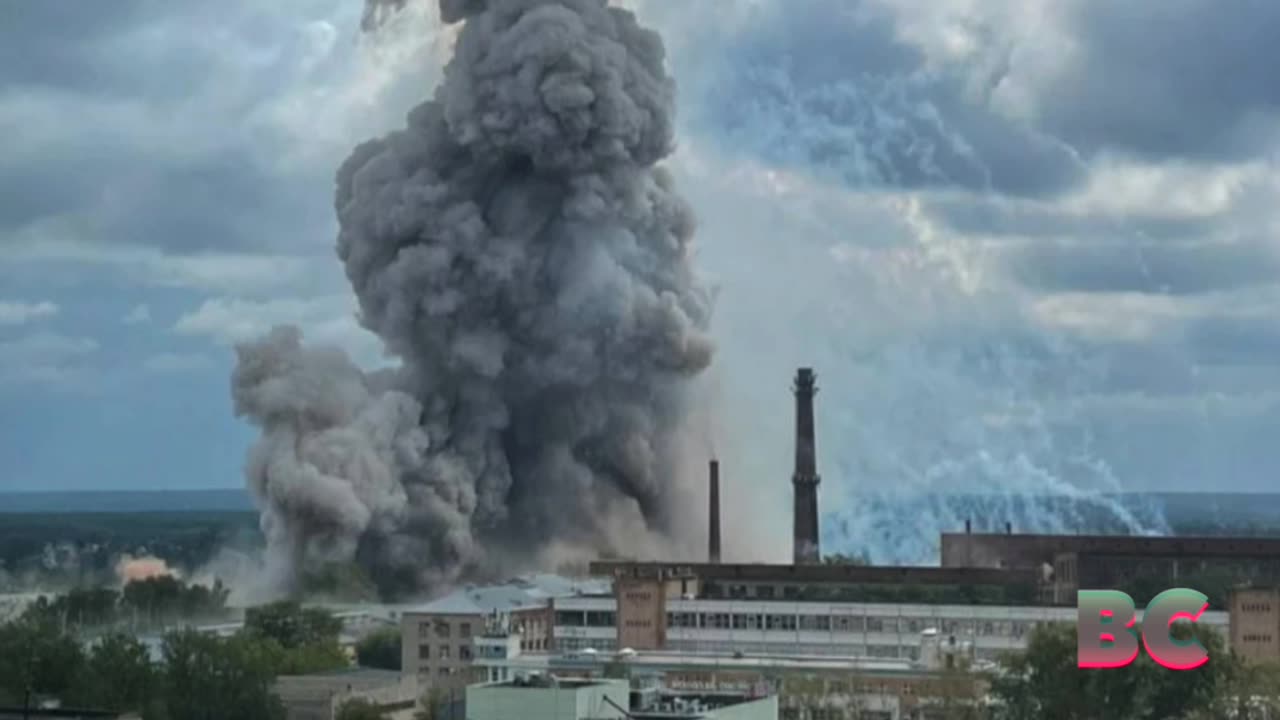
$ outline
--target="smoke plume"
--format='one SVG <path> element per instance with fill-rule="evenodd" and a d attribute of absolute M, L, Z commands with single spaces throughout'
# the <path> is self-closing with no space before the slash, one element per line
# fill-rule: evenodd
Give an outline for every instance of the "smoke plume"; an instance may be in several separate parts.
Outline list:
<path fill-rule="evenodd" d="M 659 164 L 673 149 L 674 83 L 666 73 L 663 43 L 630 13 L 596 0 L 440 0 L 443 21 L 464 23 L 435 97 L 410 112 L 404 129 L 357 147 L 337 174 L 338 253 L 359 301 L 362 321 L 402 363 L 396 370 L 365 374 L 338 349 L 306 347 L 298 330 L 286 327 L 240 347 L 232 385 L 236 411 L 263 428 L 246 468 L 248 483 L 259 504 L 276 572 L 290 582 L 329 566 L 354 563 L 390 595 L 411 592 L 584 550 L 631 554 L 665 537 L 680 541 L 687 493 L 678 465 L 688 426 L 689 382 L 711 363 L 714 348 L 707 332 L 712 300 L 691 266 L 694 217 Z"/>

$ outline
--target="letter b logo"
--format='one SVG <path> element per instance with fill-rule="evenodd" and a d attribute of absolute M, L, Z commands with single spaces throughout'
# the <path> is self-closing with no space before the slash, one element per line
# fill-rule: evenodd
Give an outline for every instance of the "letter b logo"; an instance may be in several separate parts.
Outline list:
<path fill-rule="evenodd" d="M 1080 590 L 1078 594 L 1078 667 L 1104 669 L 1127 666 L 1135 660 L 1139 652 L 1139 634 L 1135 631 L 1136 613 L 1132 598 L 1123 592 L 1111 590 Z M 1194 636 L 1187 640 L 1173 638 L 1173 623 L 1178 620 L 1198 621 L 1208 604 L 1208 597 L 1194 590 L 1179 588 L 1164 591 L 1151 600 L 1144 612 L 1141 630 L 1142 643 L 1153 660 L 1165 668 L 1177 670 L 1189 670 L 1202 666 L 1208 659 L 1208 653 Z"/>

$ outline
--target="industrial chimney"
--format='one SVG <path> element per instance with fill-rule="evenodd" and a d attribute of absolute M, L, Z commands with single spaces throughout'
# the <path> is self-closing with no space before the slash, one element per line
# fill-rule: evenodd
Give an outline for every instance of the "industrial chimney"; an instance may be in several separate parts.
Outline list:
<path fill-rule="evenodd" d="M 811 564 L 820 562 L 817 490 L 820 479 L 817 473 L 814 410 L 814 396 L 817 391 L 814 371 L 810 368 L 799 368 L 793 388 L 796 400 L 796 433 L 795 468 L 792 481 L 794 490 L 794 564 Z"/>
<path fill-rule="evenodd" d="M 710 563 L 717 564 L 721 562 L 720 504 L 719 495 L 719 461 L 712 459 L 709 466 L 709 536 L 708 559 Z"/>

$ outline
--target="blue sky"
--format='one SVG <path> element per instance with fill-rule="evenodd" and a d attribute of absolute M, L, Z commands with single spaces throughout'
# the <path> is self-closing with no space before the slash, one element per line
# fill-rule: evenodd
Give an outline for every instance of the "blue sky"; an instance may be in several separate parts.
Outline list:
<path fill-rule="evenodd" d="M 765 0 L 717 3 L 636 0 L 628 3 L 665 35 L 681 93 L 681 145 L 671 167 L 701 219 L 699 265 L 721 287 L 714 329 L 721 345 L 712 381 L 721 453 L 746 482 L 786 492 L 790 375 L 799 364 L 818 368 L 824 503 L 855 509 L 867 495 L 948 490 L 1270 489 L 1280 427 L 1280 261 L 1276 242 L 1280 87 L 1272 79 L 1280 4 L 1181 0 L 1124 5 L 1090 0 Z M 382 362 L 378 340 L 360 329 L 334 250 L 333 172 L 356 143 L 394 128 L 435 83 L 450 42 L 429 5 L 414 6 L 376 42 L 359 38 L 360 0 L 231 0 L 216 5 L 135 0 L 102 3 L 53 0 L 0 6 L 0 186 L 0 490 L 238 487 L 253 429 L 234 417 L 228 391 L 234 343 L 285 322 L 301 325 L 310 340 L 341 345 L 367 365 Z"/>

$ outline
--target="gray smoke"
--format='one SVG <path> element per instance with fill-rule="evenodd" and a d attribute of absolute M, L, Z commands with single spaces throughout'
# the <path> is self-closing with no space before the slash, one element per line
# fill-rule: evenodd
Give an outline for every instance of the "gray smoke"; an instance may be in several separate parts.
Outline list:
<path fill-rule="evenodd" d="M 666 75 L 663 42 L 630 14 L 598 0 L 441 1 L 441 17 L 465 22 L 435 98 L 410 111 L 406 128 L 356 148 L 337 174 L 338 251 L 359 301 L 362 321 L 403 364 L 397 371 L 366 375 L 336 349 L 306 348 L 296 329 L 278 329 L 265 339 L 241 345 L 233 383 L 236 410 L 264 429 L 246 469 L 279 574 L 288 581 L 332 563 L 357 562 L 387 594 L 416 591 L 546 558 L 547 551 L 629 553 L 656 538 L 681 539 L 688 502 L 677 464 L 688 415 L 689 381 L 710 365 L 714 348 L 707 333 L 712 301 L 691 266 L 694 217 L 658 164 L 673 147 L 674 82 Z"/>

